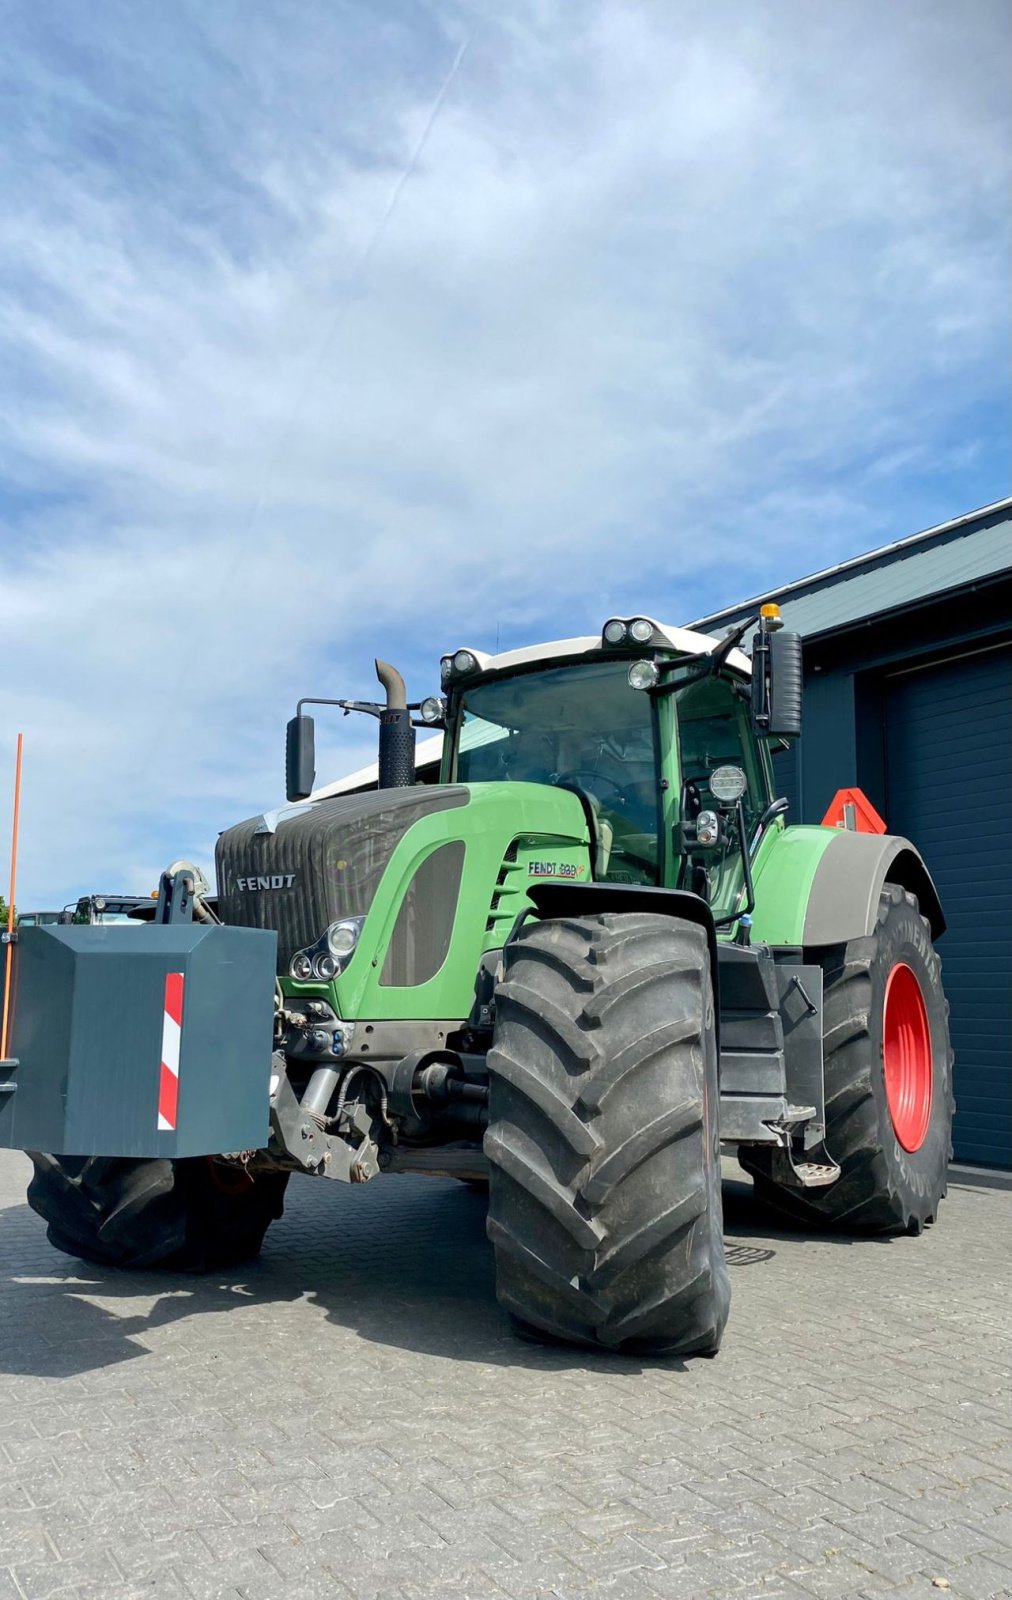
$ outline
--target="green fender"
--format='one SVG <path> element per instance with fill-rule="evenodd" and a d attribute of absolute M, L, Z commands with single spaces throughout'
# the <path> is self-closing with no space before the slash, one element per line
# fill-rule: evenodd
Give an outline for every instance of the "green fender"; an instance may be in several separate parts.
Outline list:
<path fill-rule="evenodd" d="M 808 947 L 838 944 L 874 932 L 882 888 L 886 882 L 897 883 L 915 895 L 936 939 L 944 930 L 945 922 L 937 891 L 920 853 L 908 840 L 893 835 L 861 833 L 828 827 L 796 826 L 770 831 L 760 847 L 753 873 L 757 903 L 753 917 L 753 938 L 770 944 Z"/>

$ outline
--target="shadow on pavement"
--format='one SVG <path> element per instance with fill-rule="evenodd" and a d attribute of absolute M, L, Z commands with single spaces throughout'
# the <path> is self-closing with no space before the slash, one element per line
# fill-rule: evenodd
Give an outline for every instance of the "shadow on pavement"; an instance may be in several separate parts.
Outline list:
<path fill-rule="evenodd" d="M 294 1181 L 289 1189 L 285 1216 L 270 1230 L 261 1258 L 226 1273 L 200 1277 L 170 1272 L 127 1273 L 74 1260 L 49 1247 L 41 1221 L 26 1205 L 0 1212 L 0 1371 L 55 1377 L 85 1372 L 149 1354 L 143 1339 L 152 1332 L 193 1316 L 290 1303 L 305 1298 L 323 1309 L 330 1320 L 371 1343 L 452 1359 L 551 1372 L 578 1369 L 619 1374 L 655 1367 L 674 1372 L 688 1370 L 694 1361 L 601 1355 L 574 1347 L 531 1344 L 516 1337 L 495 1300 L 493 1258 L 485 1233 L 486 1194 L 450 1180 L 398 1177 L 352 1189 L 322 1181 Z M 802 1241 L 805 1236 L 756 1206 L 748 1180 L 724 1183 L 728 1261 L 732 1271 L 773 1261 L 780 1240 Z M 889 1242 L 818 1235 L 823 1241 L 863 1245 Z M 142 1301 L 146 1309 L 116 1308 L 116 1301 Z"/>

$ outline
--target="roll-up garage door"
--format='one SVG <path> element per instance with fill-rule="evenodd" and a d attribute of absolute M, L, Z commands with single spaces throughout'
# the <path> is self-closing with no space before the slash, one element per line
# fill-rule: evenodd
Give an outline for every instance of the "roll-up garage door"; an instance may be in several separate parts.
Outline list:
<path fill-rule="evenodd" d="M 958 1159 L 1012 1167 L 1012 651 L 1009 647 L 895 675 L 888 682 L 885 702 L 886 818 L 889 831 L 907 836 L 919 846 L 937 885 L 949 927 L 939 943 L 955 1057 L 955 1153 Z"/>

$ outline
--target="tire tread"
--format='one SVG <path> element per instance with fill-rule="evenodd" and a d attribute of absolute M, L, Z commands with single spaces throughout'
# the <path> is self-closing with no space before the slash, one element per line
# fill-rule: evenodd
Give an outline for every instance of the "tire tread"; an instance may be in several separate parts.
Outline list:
<path fill-rule="evenodd" d="M 509 949 L 506 978 L 497 991 L 496 1039 L 489 1057 L 490 1121 L 484 1146 L 490 1162 L 489 1236 L 495 1248 L 499 1301 L 522 1323 L 549 1337 L 605 1348 L 669 1354 L 716 1351 L 726 1322 L 729 1288 L 721 1238 L 715 1054 L 710 1069 L 703 1038 L 713 1019 L 704 930 L 649 912 L 542 922 L 523 929 Z"/>
<path fill-rule="evenodd" d="M 199 1272 L 232 1265 L 257 1254 L 270 1222 L 282 1214 L 286 1175 L 267 1173 L 252 1179 L 248 1197 L 218 1197 L 204 1157 L 178 1160 L 111 1158 L 67 1159 L 30 1151 L 35 1170 L 26 1195 L 31 1206 L 46 1221 L 49 1240 L 57 1249 L 91 1262 L 133 1270 L 156 1266 Z"/>

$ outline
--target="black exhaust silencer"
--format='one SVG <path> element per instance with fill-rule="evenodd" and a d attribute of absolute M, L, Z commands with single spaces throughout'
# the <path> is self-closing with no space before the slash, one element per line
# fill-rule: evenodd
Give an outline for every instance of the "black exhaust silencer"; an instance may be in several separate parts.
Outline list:
<path fill-rule="evenodd" d="M 415 782 L 415 732 L 407 706 L 405 684 L 402 676 L 394 667 L 377 659 L 375 665 L 377 677 L 386 692 L 386 705 L 379 718 L 378 789 L 413 786 Z"/>

